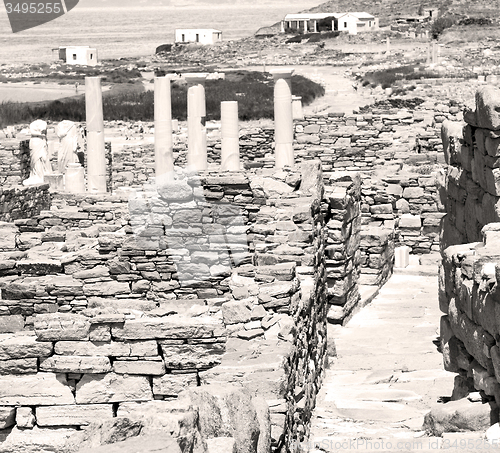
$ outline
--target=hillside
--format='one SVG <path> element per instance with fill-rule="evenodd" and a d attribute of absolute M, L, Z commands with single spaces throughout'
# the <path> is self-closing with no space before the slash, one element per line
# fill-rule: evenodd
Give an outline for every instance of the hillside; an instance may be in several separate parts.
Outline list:
<path fill-rule="evenodd" d="M 417 0 L 331 0 L 306 11 L 308 12 L 330 12 L 365 11 L 379 17 L 382 26 L 386 25 L 398 17 L 417 14 L 421 5 L 425 8 L 439 8 L 441 15 L 446 14 L 454 14 L 471 17 L 487 17 L 492 19 L 496 18 L 500 9 L 500 0 L 437 0 L 433 1 Z"/>

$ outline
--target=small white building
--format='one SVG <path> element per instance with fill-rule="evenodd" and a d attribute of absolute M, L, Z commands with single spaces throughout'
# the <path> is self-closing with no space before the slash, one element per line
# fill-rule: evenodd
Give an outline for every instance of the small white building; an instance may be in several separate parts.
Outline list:
<path fill-rule="evenodd" d="M 337 26 L 336 30 L 341 31 L 348 31 L 349 34 L 356 34 L 362 32 L 371 31 L 375 30 L 379 28 L 379 20 L 372 15 L 368 13 L 364 12 L 356 12 L 352 13 L 347 13 L 341 14 L 336 16 Z"/>
<path fill-rule="evenodd" d="M 175 43 L 197 43 L 205 45 L 213 44 L 217 42 L 222 41 L 222 31 L 214 29 L 175 29 Z"/>
<path fill-rule="evenodd" d="M 92 66 L 97 65 L 98 61 L 97 54 L 97 49 L 86 46 L 69 46 L 67 47 L 59 47 L 59 59 L 63 61 L 67 64 L 81 65 L 85 65 Z"/>
<path fill-rule="evenodd" d="M 350 34 L 356 34 L 359 32 L 376 30 L 379 26 L 379 20 L 372 15 L 364 12 L 356 13 L 312 13 L 288 14 L 281 22 L 281 31 L 285 32 L 286 28 L 306 33 L 322 31 L 320 29 L 326 26 L 327 29 L 333 31 L 346 31 Z"/>

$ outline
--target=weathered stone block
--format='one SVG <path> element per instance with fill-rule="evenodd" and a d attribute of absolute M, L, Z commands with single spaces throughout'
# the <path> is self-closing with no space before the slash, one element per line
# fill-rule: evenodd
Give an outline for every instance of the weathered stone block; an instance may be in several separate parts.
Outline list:
<path fill-rule="evenodd" d="M 67 384 L 66 379 L 64 374 L 45 373 L 38 373 L 34 375 L 20 375 L 0 376 L 0 405 L 26 406 L 66 404 L 74 404 L 74 398 L 70 388 Z"/>
<path fill-rule="evenodd" d="M 221 323 L 209 317 L 204 317 L 190 318 L 177 315 L 173 315 L 163 318 L 144 318 L 126 321 L 122 326 L 112 326 L 112 334 L 114 338 L 122 340 L 138 339 L 193 338 L 207 338 L 221 336 L 225 334 L 225 329 Z"/>
<path fill-rule="evenodd" d="M 80 341 L 63 341 L 55 343 L 55 353 L 60 355 L 91 356 L 100 356 L 123 357 L 133 356 L 135 357 L 156 356 L 158 353 L 157 342 L 153 340 L 148 340 L 144 341 L 104 342 Z"/>
<path fill-rule="evenodd" d="M 476 117 L 478 126 L 482 128 L 493 130 L 500 130 L 500 91 L 495 87 L 488 85 L 478 89 L 476 93 Z"/>
<path fill-rule="evenodd" d="M 251 321 L 251 311 L 247 306 L 245 302 L 239 301 L 230 301 L 222 304 L 222 312 L 224 324 L 229 325 L 227 324 L 245 323 Z"/>
<path fill-rule="evenodd" d="M 111 371 L 111 366 L 109 358 L 105 357 L 75 356 L 68 356 L 56 355 L 40 360 L 40 371 L 47 371 L 59 373 L 105 373 Z"/>
<path fill-rule="evenodd" d="M 420 216 L 416 215 L 408 214 L 403 214 L 400 219 L 399 226 L 399 228 L 404 229 L 402 228 L 406 229 L 419 230 L 421 227 L 421 220 Z"/>
<path fill-rule="evenodd" d="M 187 373 L 185 374 L 167 374 L 161 377 L 153 377 L 153 394 L 156 396 L 177 396 L 188 387 L 196 387 L 198 384 L 196 373 Z"/>
<path fill-rule="evenodd" d="M 76 391 L 76 404 L 87 404 L 106 403 L 128 401 L 147 401 L 152 399 L 151 389 L 147 376 L 135 376 L 121 375 L 113 373 L 105 374 L 85 374 L 77 384 Z"/>
<path fill-rule="evenodd" d="M 14 224 L 5 222 L 0 222 L 0 251 L 14 251 L 16 248 L 16 235 L 19 234 L 18 229 Z"/>
<path fill-rule="evenodd" d="M 24 319 L 23 315 L 8 315 L 6 316 L 0 316 L 0 334 L 9 333 L 14 333 L 23 331 L 25 326 Z"/>
<path fill-rule="evenodd" d="M 89 336 L 90 324 L 89 319 L 81 315 L 60 313 L 52 314 L 40 314 L 35 317 L 34 324 L 35 333 L 39 341 L 82 340 L 87 340 Z"/>
<path fill-rule="evenodd" d="M 113 418 L 113 408 L 111 404 L 97 404 L 85 405 L 48 406 L 42 406 L 37 408 L 36 413 L 37 425 L 42 427 L 53 426 L 83 426 Z"/>
<path fill-rule="evenodd" d="M 214 366 L 220 364 L 222 355 L 225 351 L 225 343 L 216 343 L 172 345 L 164 344 L 160 343 L 166 367 L 174 369 L 192 369 L 209 368 Z"/>
<path fill-rule="evenodd" d="M 403 191 L 403 197 L 406 199 L 418 199 L 424 196 L 425 194 L 424 189 L 421 187 L 415 187 L 409 186 L 411 187 L 406 187 Z"/>
<path fill-rule="evenodd" d="M 128 294 L 130 293 L 130 288 L 128 282 L 108 281 L 109 282 L 90 283 L 84 284 L 83 289 L 84 295 L 89 296 L 110 296 Z"/>
<path fill-rule="evenodd" d="M 466 398 L 456 401 L 451 401 L 447 403 L 436 406 L 425 416 L 423 428 L 429 433 L 435 436 L 440 436 L 446 432 L 454 432 L 483 431 L 490 427 L 491 413 L 492 409 L 488 403 L 484 404 L 480 402 L 472 403 Z"/>
<path fill-rule="evenodd" d="M 0 374 L 26 374 L 35 373 L 38 371 L 38 367 L 37 358 L 23 358 L 21 359 L 13 359 L 0 361 Z"/>
<path fill-rule="evenodd" d="M 22 428 L 31 429 L 35 426 L 36 420 L 33 409 L 30 407 L 18 407 L 16 410 L 16 417 L 15 422 L 18 428 Z"/>
<path fill-rule="evenodd" d="M 165 365 L 163 361 L 141 360 L 130 361 L 116 360 L 113 364 L 113 371 L 118 374 L 126 374 L 149 375 L 160 376 L 166 373 Z"/>
<path fill-rule="evenodd" d="M 160 185 L 157 190 L 159 195 L 163 200 L 170 201 L 187 201 L 191 199 L 193 195 L 193 189 L 186 181 L 180 180 L 172 181 Z"/>

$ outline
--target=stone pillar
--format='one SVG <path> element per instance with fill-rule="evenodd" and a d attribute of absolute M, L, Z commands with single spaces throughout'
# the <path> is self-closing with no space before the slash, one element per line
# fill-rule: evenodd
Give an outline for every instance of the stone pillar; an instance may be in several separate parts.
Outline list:
<path fill-rule="evenodd" d="M 283 19 L 280 23 L 281 34 L 282 33 L 286 32 L 285 31 L 285 22 Z"/>
<path fill-rule="evenodd" d="M 293 137 L 292 95 L 291 92 L 291 77 L 294 70 L 284 68 L 271 71 L 275 81 L 274 92 L 274 111 L 275 133 L 275 167 L 279 169 L 287 165 L 294 166 Z"/>
<path fill-rule="evenodd" d="M 187 163 L 189 168 L 198 171 L 202 171 L 207 169 L 207 154 L 206 135 L 205 118 L 206 114 L 205 95 L 205 82 L 207 75 L 206 73 L 193 73 L 183 75 L 188 83 L 187 102 L 188 128 L 188 150 Z"/>
<path fill-rule="evenodd" d="M 318 20 L 314 20 L 313 25 L 314 23 L 314 32 L 316 33 L 318 32 L 317 21 Z"/>
<path fill-rule="evenodd" d="M 238 104 L 237 101 L 226 101 L 221 103 L 221 130 L 222 140 L 221 163 L 221 171 L 240 171 L 239 140 Z"/>
<path fill-rule="evenodd" d="M 167 179 L 173 172 L 174 168 L 172 132 L 171 95 L 170 77 L 155 77 L 154 82 L 154 122 L 155 132 L 154 136 L 155 144 L 155 171 L 156 183 L 159 184 Z"/>
<path fill-rule="evenodd" d="M 308 21 L 306 20 L 304 20 L 304 33 L 307 33 L 308 31 Z"/>
<path fill-rule="evenodd" d="M 387 37 L 386 44 L 386 51 L 387 55 L 389 55 L 391 50 L 390 39 L 391 38 Z"/>
<path fill-rule="evenodd" d="M 87 130 L 87 190 L 90 192 L 106 192 L 106 171 L 105 154 L 103 113 L 101 83 L 101 77 L 85 77 L 86 124 Z"/>
<path fill-rule="evenodd" d="M 435 41 L 433 41 L 432 44 L 432 64 L 436 64 L 438 63 L 438 59 L 437 46 Z"/>

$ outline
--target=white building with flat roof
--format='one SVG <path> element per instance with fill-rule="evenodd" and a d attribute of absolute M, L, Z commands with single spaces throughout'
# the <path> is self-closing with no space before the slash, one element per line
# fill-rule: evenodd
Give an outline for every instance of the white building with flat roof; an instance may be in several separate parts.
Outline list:
<path fill-rule="evenodd" d="M 213 44 L 217 42 L 222 41 L 222 31 L 214 29 L 175 29 L 175 43 L 197 43 L 205 45 Z"/>
<path fill-rule="evenodd" d="M 356 34 L 359 32 L 377 30 L 379 25 L 379 20 L 369 13 L 363 12 L 347 13 L 312 13 L 288 14 L 281 22 L 281 31 L 284 32 L 288 29 L 295 30 L 298 32 L 313 33 L 324 30 L 333 31 L 346 31 L 350 34 Z"/>
<path fill-rule="evenodd" d="M 59 59 L 63 61 L 67 64 L 81 65 L 85 65 L 92 66 L 97 65 L 98 61 L 97 54 L 97 49 L 86 46 L 68 46 L 66 47 L 59 47 Z"/>

